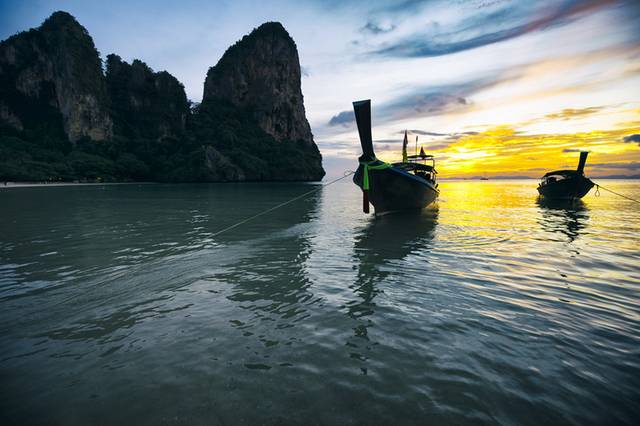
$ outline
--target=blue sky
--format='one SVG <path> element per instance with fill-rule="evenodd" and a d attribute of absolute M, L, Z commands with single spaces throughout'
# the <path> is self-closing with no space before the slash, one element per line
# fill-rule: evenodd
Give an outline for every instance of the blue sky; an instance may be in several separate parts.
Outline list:
<path fill-rule="evenodd" d="M 559 162 L 573 153 L 565 150 L 584 148 L 599 151 L 602 165 L 623 164 L 631 171 L 640 160 L 638 145 L 626 142 L 617 132 L 629 136 L 637 133 L 640 105 L 640 1 L 592 1 L 558 0 L 537 2 L 492 0 L 450 1 L 271 1 L 267 2 L 231 1 L 21 1 L 0 1 L 0 39 L 22 30 L 37 26 L 56 9 L 70 12 L 88 29 L 103 57 L 115 52 L 127 60 L 140 59 L 156 70 L 166 70 L 183 82 L 189 98 L 199 102 L 207 69 L 216 63 L 227 47 L 265 21 L 280 21 L 296 41 L 303 70 L 303 90 L 308 119 L 329 169 L 345 169 L 359 149 L 350 111 L 353 99 L 372 98 L 374 114 L 374 136 L 380 156 L 396 156 L 403 129 L 409 129 L 456 174 L 462 176 L 474 157 L 496 162 L 497 175 L 501 166 L 499 159 L 514 155 L 515 146 L 506 151 L 503 145 L 518 140 L 523 151 L 536 145 L 527 136 L 547 145 L 553 144 Z M 496 141 L 496 128 L 511 129 L 506 141 Z M 594 132 L 618 139 L 609 143 L 591 136 Z M 566 135 L 578 135 L 571 144 L 563 142 Z M 479 149 L 480 141 L 496 146 Z"/>

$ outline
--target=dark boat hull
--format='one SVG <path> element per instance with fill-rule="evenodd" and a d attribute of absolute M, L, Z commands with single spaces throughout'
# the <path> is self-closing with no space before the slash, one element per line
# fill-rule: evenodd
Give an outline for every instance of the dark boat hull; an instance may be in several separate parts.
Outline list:
<path fill-rule="evenodd" d="M 411 210 L 418 210 L 423 208 L 435 201 L 440 192 L 427 180 L 394 167 L 390 167 L 382 170 L 369 170 L 369 201 L 374 207 L 376 214 L 383 214 L 396 211 Z M 363 166 L 359 166 L 354 176 L 353 180 L 355 184 L 362 188 L 363 186 Z"/>
<path fill-rule="evenodd" d="M 538 186 L 538 191 L 540 195 L 546 198 L 557 199 L 580 199 L 586 195 L 595 184 L 589 179 L 583 176 L 576 176 Z"/>

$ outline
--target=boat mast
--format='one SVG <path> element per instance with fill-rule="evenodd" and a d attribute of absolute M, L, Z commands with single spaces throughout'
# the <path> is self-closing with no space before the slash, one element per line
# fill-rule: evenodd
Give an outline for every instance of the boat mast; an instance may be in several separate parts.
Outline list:
<path fill-rule="evenodd" d="M 407 130 L 405 130 L 403 142 L 402 153 L 402 162 L 405 163 L 408 161 L 407 152 L 408 139 L 407 134 Z"/>

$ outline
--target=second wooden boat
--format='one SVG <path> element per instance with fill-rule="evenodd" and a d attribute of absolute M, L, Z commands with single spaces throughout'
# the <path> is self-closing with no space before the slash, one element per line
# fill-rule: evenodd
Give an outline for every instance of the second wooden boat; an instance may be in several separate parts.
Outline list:
<path fill-rule="evenodd" d="M 553 199 L 579 199 L 585 196 L 595 184 L 588 178 L 584 174 L 584 168 L 587 160 L 588 152 L 580 152 L 580 158 L 578 166 L 576 170 L 560 170 L 547 173 L 542 177 L 542 180 L 537 188 L 540 195 L 546 198 Z"/>

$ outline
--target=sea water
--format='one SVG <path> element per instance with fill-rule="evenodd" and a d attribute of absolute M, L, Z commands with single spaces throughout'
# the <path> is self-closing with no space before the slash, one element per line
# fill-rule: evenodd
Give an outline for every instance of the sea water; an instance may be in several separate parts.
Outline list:
<path fill-rule="evenodd" d="M 362 214 L 361 191 L 346 179 L 219 235 L 218 231 L 314 188 L 311 184 L 100 185 L 0 189 L 0 423 L 85 425 L 234 424 L 634 424 L 640 417 L 640 205 L 595 188 L 579 203 L 550 203 L 537 200 L 536 181 L 442 181 L 439 201 L 422 212 L 378 217 Z M 615 192 L 638 198 L 640 181 L 601 181 Z"/>

